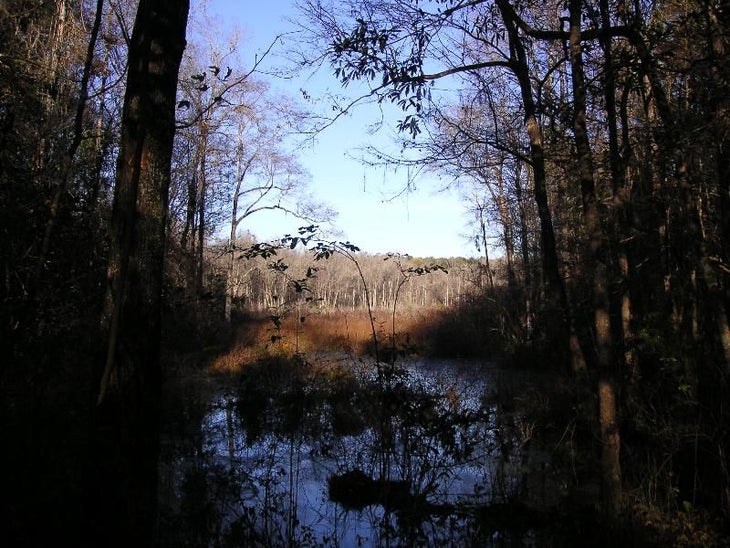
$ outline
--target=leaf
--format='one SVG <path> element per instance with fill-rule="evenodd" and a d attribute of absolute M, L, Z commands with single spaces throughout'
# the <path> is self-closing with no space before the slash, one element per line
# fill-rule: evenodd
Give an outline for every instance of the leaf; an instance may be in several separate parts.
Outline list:
<path fill-rule="evenodd" d="M 309 292 L 311 292 L 310 288 L 306 285 L 306 280 L 292 280 L 292 282 L 291 283 L 296 293 Z"/>
<path fill-rule="evenodd" d="M 278 260 L 269 264 L 268 266 L 271 270 L 279 272 L 285 272 L 289 267 L 289 265 L 285 263 L 282 259 L 278 259 Z"/>
<path fill-rule="evenodd" d="M 348 241 L 349 242 L 341 243 L 341 244 L 343 248 L 349 251 L 354 252 L 359 252 L 360 248 L 352 244 Z"/>

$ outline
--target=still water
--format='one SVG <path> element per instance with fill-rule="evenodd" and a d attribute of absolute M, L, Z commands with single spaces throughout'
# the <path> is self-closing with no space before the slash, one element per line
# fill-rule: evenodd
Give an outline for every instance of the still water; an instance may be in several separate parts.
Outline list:
<path fill-rule="evenodd" d="M 515 512 L 530 513 L 522 504 L 531 485 L 529 474 L 540 451 L 530 448 L 531 427 L 502 394 L 515 394 L 516 376 L 489 363 L 442 360 L 412 360 L 397 366 L 373 364 L 357 358 L 329 357 L 294 363 L 271 362 L 259 365 L 236 380 L 201 377 L 179 385 L 167 401 L 163 424 L 160 532 L 163 546 L 526 546 L 534 544 L 533 524 L 515 518 Z"/>

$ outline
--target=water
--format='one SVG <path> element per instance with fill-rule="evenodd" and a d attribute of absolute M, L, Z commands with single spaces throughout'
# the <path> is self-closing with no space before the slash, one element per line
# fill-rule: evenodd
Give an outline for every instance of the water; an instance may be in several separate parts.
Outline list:
<path fill-rule="evenodd" d="M 355 359 L 330 360 L 325 364 L 300 362 L 296 367 L 279 362 L 264 364 L 235 383 L 201 378 L 178 391 L 167 405 L 161 468 L 161 539 L 169 546 L 449 546 L 531 545 L 531 531 L 515 531 L 495 509 L 508 509 L 525 488 L 525 441 L 518 414 L 506 412 L 494 399 L 495 388 L 503 375 L 493 364 L 444 360 L 414 360 L 392 370 Z"/>

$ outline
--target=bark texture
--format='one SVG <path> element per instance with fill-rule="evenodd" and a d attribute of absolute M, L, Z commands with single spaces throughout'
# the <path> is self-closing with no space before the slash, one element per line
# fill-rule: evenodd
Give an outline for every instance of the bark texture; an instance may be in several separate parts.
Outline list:
<path fill-rule="evenodd" d="M 170 169 L 175 125 L 176 92 L 179 67 L 185 45 L 185 34 L 189 5 L 186 0 L 140 0 L 129 50 L 128 78 L 123 110 L 121 143 L 117 166 L 108 272 L 109 287 L 103 322 L 108 334 L 105 360 L 96 401 L 94 458 L 97 490 L 94 510 L 97 514 L 96 541 L 101 545 L 152 546 L 156 505 L 159 434 L 161 300 Z"/>

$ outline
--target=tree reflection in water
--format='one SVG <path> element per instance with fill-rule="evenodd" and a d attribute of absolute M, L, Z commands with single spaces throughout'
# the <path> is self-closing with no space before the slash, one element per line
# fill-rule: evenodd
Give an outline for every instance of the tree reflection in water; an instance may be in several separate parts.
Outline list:
<path fill-rule="evenodd" d="M 166 421 L 167 438 L 163 446 L 160 532 L 161 546 L 481 546 L 529 543 L 536 520 L 514 518 L 529 516 L 530 510 L 515 501 L 523 500 L 525 448 L 514 419 L 489 397 L 498 372 L 492 365 L 472 363 L 415 361 L 400 367 L 370 365 L 358 360 L 312 364 L 301 360 L 271 359 L 250 367 L 235 381 L 209 384 L 207 391 L 180 392 L 168 405 L 171 420 Z"/>

